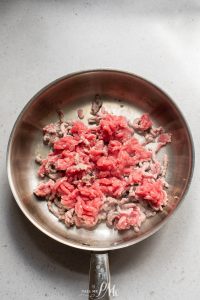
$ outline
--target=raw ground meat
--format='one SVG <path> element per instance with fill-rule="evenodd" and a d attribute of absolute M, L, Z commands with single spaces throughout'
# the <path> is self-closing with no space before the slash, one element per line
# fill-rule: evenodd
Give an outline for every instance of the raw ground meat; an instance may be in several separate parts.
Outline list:
<path fill-rule="evenodd" d="M 164 133 L 160 134 L 157 141 L 158 141 L 158 145 L 156 151 L 157 153 L 161 148 L 162 147 L 166 145 L 166 144 L 171 142 L 171 134 L 169 133 Z"/>
<path fill-rule="evenodd" d="M 106 222 L 107 226 L 113 227 L 117 230 L 124 230 L 132 228 L 137 232 L 147 217 L 151 217 L 161 210 L 167 203 L 166 183 L 165 178 L 168 162 L 166 154 L 162 163 L 156 160 L 154 151 L 146 148 L 145 145 L 151 142 L 157 143 L 157 151 L 171 141 L 171 133 L 165 133 L 162 127 L 155 128 L 148 114 L 144 114 L 135 120 L 128 120 L 123 116 L 119 116 L 108 113 L 102 105 L 100 97 L 96 96 L 91 109 L 92 118 L 87 121 L 96 125 L 88 126 L 79 120 L 64 122 L 64 116 L 60 117 L 58 122 L 46 125 L 43 129 L 43 141 L 50 146 L 51 150 L 46 158 L 42 159 L 38 154 L 35 161 L 40 165 L 38 175 L 41 179 L 50 178 L 46 181 L 42 181 L 34 191 L 34 195 L 47 200 L 48 209 L 61 221 L 65 223 L 67 227 L 74 226 L 88 228 L 92 228 L 101 222 Z M 84 116 L 83 109 L 78 109 L 77 114 L 81 120 Z M 144 143 L 139 142 L 137 136 L 139 132 L 145 139 Z"/>
<path fill-rule="evenodd" d="M 144 114 L 139 118 L 135 119 L 133 123 L 133 128 L 136 130 L 143 132 L 151 128 L 153 124 L 148 114 Z"/>

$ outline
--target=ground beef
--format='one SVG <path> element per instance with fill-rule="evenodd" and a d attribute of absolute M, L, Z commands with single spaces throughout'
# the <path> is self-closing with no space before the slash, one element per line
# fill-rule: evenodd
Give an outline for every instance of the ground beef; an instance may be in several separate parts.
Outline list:
<path fill-rule="evenodd" d="M 159 135 L 158 139 L 157 142 L 158 140 L 158 145 L 156 151 L 157 153 L 161 148 L 162 147 L 166 145 L 166 144 L 171 142 L 171 133 L 161 133 L 163 134 Z"/>
<path fill-rule="evenodd" d="M 148 202 L 154 209 L 159 210 L 162 206 L 166 204 L 167 199 L 167 195 L 165 190 L 164 189 L 163 182 L 160 180 L 154 181 L 146 179 L 147 180 L 143 180 L 142 184 L 136 187 L 135 194 L 138 199 L 142 198 L 143 199 L 148 201 Z"/>
<path fill-rule="evenodd" d="M 84 118 L 84 114 L 82 109 L 78 109 L 77 112 L 77 116 L 78 114 L 79 119 L 83 119 Z"/>
<path fill-rule="evenodd" d="M 94 100 L 92 101 L 91 112 L 92 115 L 96 115 L 99 111 L 102 106 L 102 104 L 103 104 L 101 99 L 99 95 L 96 95 Z"/>
<path fill-rule="evenodd" d="M 135 119 L 133 123 L 133 127 L 134 129 L 142 132 L 146 131 L 151 128 L 153 124 L 148 114 L 144 114 L 139 118 Z"/>
<path fill-rule="evenodd" d="M 46 125 L 43 129 L 44 136 L 43 141 L 50 146 L 50 153 L 44 158 L 37 154 L 36 161 L 40 166 L 38 170 L 38 176 L 44 180 L 34 189 L 34 194 L 42 199 L 46 199 L 49 210 L 68 227 L 73 226 L 91 228 L 104 221 L 109 227 L 113 227 L 117 230 L 124 230 L 132 228 L 137 232 L 146 218 L 154 215 L 167 204 L 167 194 L 165 190 L 167 186 L 165 179 L 168 161 L 166 154 L 162 164 L 156 160 L 154 151 L 146 148 L 146 144 L 150 141 L 157 143 L 157 151 L 171 141 L 171 134 L 165 133 L 162 127 L 155 128 L 148 114 L 144 114 L 135 120 L 128 120 L 124 117 L 108 113 L 102 105 L 100 97 L 96 96 L 91 109 L 92 118 L 96 126 L 88 126 L 79 120 L 65 122 L 63 114 L 58 122 Z M 146 142 L 141 143 L 137 137 L 138 133 L 146 138 Z M 81 120 L 84 116 L 83 109 L 79 109 L 77 113 Z M 45 182 L 44 178 L 49 178 Z"/>

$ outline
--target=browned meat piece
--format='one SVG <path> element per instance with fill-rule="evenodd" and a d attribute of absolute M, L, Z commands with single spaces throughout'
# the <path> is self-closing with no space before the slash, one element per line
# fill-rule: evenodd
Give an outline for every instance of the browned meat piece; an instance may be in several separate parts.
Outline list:
<path fill-rule="evenodd" d="M 77 112 L 77 116 L 78 114 L 79 119 L 83 119 L 84 118 L 84 114 L 82 109 L 78 109 Z"/>
<path fill-rule="evenodd" d="M 57 112 L 60 123 L 64 122 L 64 112 L 61 110 L 57 110 Z"/>
<path fill-rule="evenodd" d="M 42 158 L 40 154 L 38 154 L 35 158 L 35 162 L 41 165 L 42 163 Z"/>
<path fill-rule="evenodd" d="M 65 218 L 64 220 L 67 227 L 69 227 L 75 224 L 73 223 L 75 222 L 74 219 L 73 214 L 74 216 L 74 208 L 73 208 L 69 210 L 65 213 Z"/>
<path fill-rule="evenodd" d="M 163 127 L 156 127 L 158 128 L 153 128 L 150 130 L 150 134 L 155 138 L 157 137 L 164 132 L 164 131 Z"/>
<path fill-rule="evenodd" d="M 162 127 L 159 127 L 155 128 L 151 128 L 150 132 L 145 134 L 145 143 L 144 141 L 143 145 L 146 145 L 150 143 L 154 143 L 156 138 L 164 132 L 164 129 Z"/>
<path fill-rule="evenodd" d="M 99 95 L 96 95 L 94 101 L 92 103 L 91 112 L 89 112 L 93 115 L 97 115 L 97 114 L 102 106 L 103 103 Z"/>
<path fill-rule="evenodd" d="M 94 124 L 98 125 L 101 119 L 101 117 L 97 116 L 93 117 L 88 118 L 88 122 L 90 125 Z"/>

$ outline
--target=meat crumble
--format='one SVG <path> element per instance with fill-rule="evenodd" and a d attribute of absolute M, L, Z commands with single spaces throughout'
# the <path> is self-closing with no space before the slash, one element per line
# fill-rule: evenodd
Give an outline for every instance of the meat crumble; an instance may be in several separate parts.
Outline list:
<path fill-rule="evenodd" d="M 74 226 L 88 228 L 92 228 L 101 222 L 106 222 L 107 226 L 120 230 L 124 230 L 132 228 L 136 231 L 140 230 L 141 225 L 147 218 L 152 217 L 165 207 L 168 201 L 166 190 L 168 186 L 165 180 L 168 162 L 167 155 L 164 155 L 163 162 L 157 160 L 156 153 L 167 144 L 171 142 L 171 133 L 165 133 L 162 127 L 155 128 L 149 115 L 145 113 L 141 117 L 134 120 L 128 120 L 123 116 L 118 116 L 107 112 L 103 106 L 98 94 L 93 101 L 91 111 L 92 117 L 88 119 L 88 123 L 93 125 L 85 125 L 81 120 L 65 121 L 63 116 L 55 123 L 47 124 L 43 129 L 43 141 L 50 149 L 47 157 L 43 158 L 38 154 L 35 160 L 40 166 L 38 170 L 38 175 L 42 180 L 33 193 L 38 197 L 46 200 L 49 211 L 53 214 L 68 227 Z M 154 142 L 157 146 L 155 151 L 148 149 L 146 145 Z M 77 111 L 79 119 L 84 118 L 83 109 Z M 143 136 L 143 142 L 138 141 L 137 134 Z"/>

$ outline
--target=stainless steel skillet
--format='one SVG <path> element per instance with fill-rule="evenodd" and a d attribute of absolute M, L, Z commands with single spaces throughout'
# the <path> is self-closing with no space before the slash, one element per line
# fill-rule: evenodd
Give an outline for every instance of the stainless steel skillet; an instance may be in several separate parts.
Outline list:
<path fill-rule="evenodd" d="M 55 240 L 72 247 L 91 251 L 90 282 L 90 299 L 109 299 L 109 286 L 110 278 L 109 274 L 108 251 L 125 247 L 132 245 L 148 237 L 160 229 L 180 204 L 189 186 L 192 175 L 194 156 L 192 139 L 187 125 L 180 111 L 168 96 L 157 87 L 148 81 L 136 75 L 114 70 L 91 70 L 67 75 L 53 82 L 36 94 L 27 104 L 19 116 L 12 131 L 8 147 L 7 168 L 10 187 L 19 206 L 28 219 L 40 230 Z M 37 167 L 34 160 L 37 153 L 47 154 L 48 148 L 42 144 L 42 128 L 47 124 L 57 120 L 56 110 L 64 110 L 66 119 L 73 119 L 77 117 L 76 108 L 83 108 L 85 115 L 89 116 L 91 102 L 96 94 L 100 94 L 108 111 L 123 115 L 130 119 L 135 118 L 144 112 L 149 113 L 155 124 L 162 126 L 173 135 L 172 143 L 160 151 L 161 156 L 166 152 L 169 158 L 169 165 L 167 174 L 169 203 L 165 209 L 154 217 L 147 220 L 143 225 L 140 232 L 136 233 L 132 230 L 120 232 L 110 229 L 104 224 L 98 225 L 96 229 L 91 230 L 72 228 L 68 229 L 48 212 L 46 201 L 38 201 L 33 194 L 33 190 L 39 181 L 37 174 Z"/>

